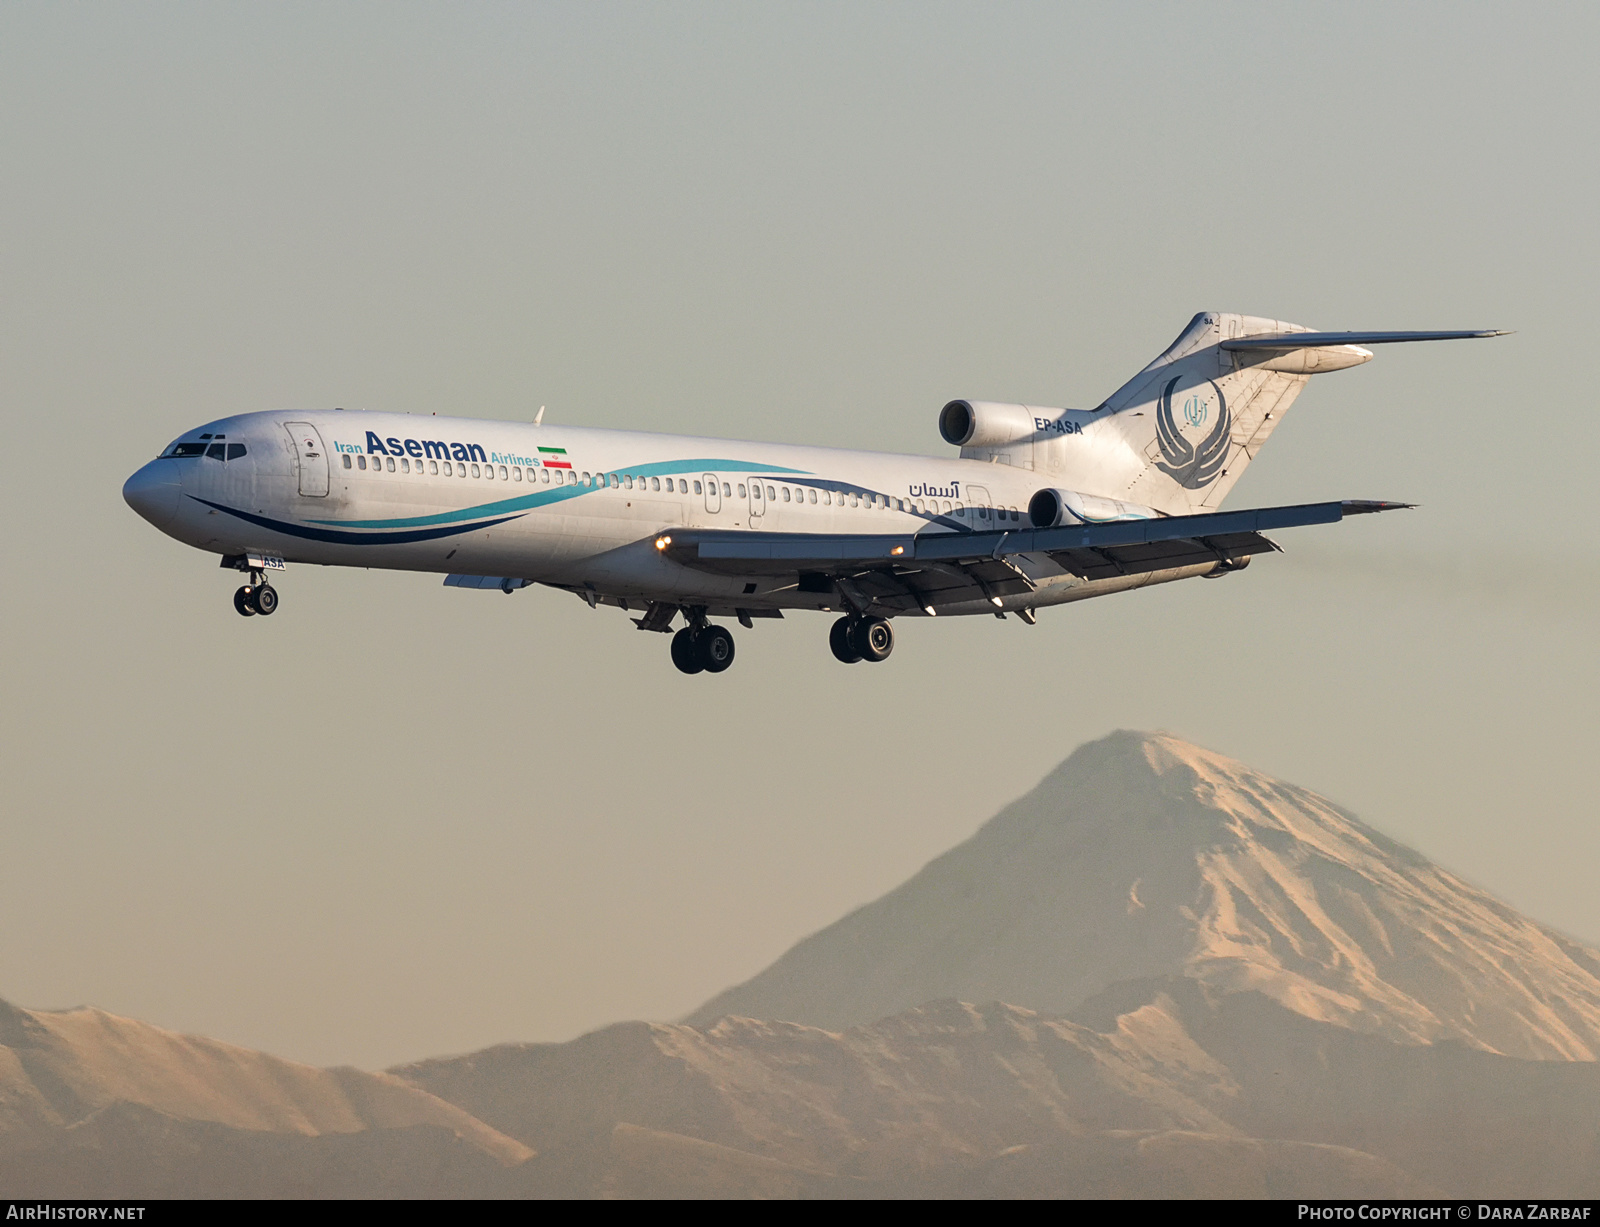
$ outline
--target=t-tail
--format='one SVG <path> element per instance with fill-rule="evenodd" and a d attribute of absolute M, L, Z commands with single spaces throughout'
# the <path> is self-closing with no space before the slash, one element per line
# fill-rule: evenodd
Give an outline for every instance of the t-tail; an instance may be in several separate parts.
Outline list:
<path fill-rule="evenodd" d="M 1228 313 L 1207 312 L 1196 315 L 1170 347 L 1104 402 L 1095 413 L 1098 427 L 1111 433 L 1121 444 L 1125 488 L 1095 492 L 1174 515 L 1214 511 L 1270 436 L 1311 376 L 1363 364 L 1375 356 L 1367 346 L 1412 341 L 1458 339 L 1505 335 L 1493 330 L 1429 332 L 1321 332 L 1278 320 Z"/>

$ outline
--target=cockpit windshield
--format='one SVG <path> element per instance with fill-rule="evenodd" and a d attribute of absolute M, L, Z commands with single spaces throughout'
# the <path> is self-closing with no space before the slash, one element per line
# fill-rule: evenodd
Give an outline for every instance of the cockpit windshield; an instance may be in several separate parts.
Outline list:
<path fill-rule="evenodd" d="M 173 444 L 162 458 L 191 458 L 203 456 L 213 459 L 227 461 L 239 459 L 247 454 L 246 444 L 238 443 L 225 443 L 225 436 L 217 436 L 203 435 L 199 441 L 181 441 Z"/>

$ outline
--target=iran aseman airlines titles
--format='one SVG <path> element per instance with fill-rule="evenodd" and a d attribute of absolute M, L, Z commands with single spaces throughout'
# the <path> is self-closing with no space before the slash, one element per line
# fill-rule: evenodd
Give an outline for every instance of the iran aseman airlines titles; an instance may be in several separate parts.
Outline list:
<path fill-rule="evenodd" d="M 591 605 L 627 610 L 641 630 L 671 633 L 671 660 L 685 673 L 720 672 L 733 663 L 734 639 L 720 618 L 743 624 L 805 610 L 833 614 L 829 644 L 841 662 L 882 661 L 893 651 L 893 618 L 1013 614 L 1031 624 L 1040 608 L 1172 580 L 1227 575 L 1276 547 L 1262 532 L 1404 505 L 1353 501 L 1234 511 L 1219 506 L 1311 376 L 1368 362 L 1373 344 L 1503 335 L 1493 331 L 1326 333 L 1259 317 L 1203 312 L 1160 356 L 1098 407 L 1080 411 L 956 399 L 938 414 L 939 433 L 960 455 L 941 458 L 488 420 L 331 411 L 259 411 L 220 419 L 188 431 L 127 480 L 123 497 L 150 524 L 248 576 L 233 601 L 241 616 L 271 615 L 280 601 L 267 576 L 296 562 L 443 573 L 447 585 L 512 592 L 535 582 L 570 591 Z"/>

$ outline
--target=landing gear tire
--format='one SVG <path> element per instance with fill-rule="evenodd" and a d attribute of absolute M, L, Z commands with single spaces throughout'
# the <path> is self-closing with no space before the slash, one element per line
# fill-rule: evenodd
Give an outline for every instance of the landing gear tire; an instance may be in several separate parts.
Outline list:
<path fill-rule="evenodd" d="M 246 586 L 238 589 L 233 598 L 234 607 L 239 614 L 246 617 L 254 616 L 256 612 L 252 600 L 252 589 Z"/>
<path fill-rule="evenodd" d="M 878 663 L 888 658 L 894 648 L 894 633 L 888 620 L 881 618 L 868 618 L 857 623 L 850 631 L 852 645 L 863 659 L 872 663 Z"/>
<path fill-rule="evenodd" d="M 255 612 L 263 616 L 268 616 L 275 612 L 279 603 L 279 599 L 275 589 L 268 585 L 264 584 L 255 589 L 251 597 L 251 603 Z"/>
<path fill-rule="evenodd" d="M 829 645 L 836 659 L 846 664 L 859 663 L 864 657 L 857 651 L 852 640 L 852 620 L 848 617 L 842 617 L 832 625 L 829 635 Z"/>
<path fill-rule="evenodd" d="M 693 628 L 685 627 L 675 634 L 671 642 L 670 652 L 673 663 L 684 674 L 695 674 L 700 672 L 706 667 L 700 657 Z"/>
<path fill-rule="evenodd" d="M 708 672 L 719 673 L 727 669 L 733 663 L 735 651 L 734 639 L 730 632 L 721 626 L 708 626 L 696 638 L 696 649 L 703 668 Z"/>

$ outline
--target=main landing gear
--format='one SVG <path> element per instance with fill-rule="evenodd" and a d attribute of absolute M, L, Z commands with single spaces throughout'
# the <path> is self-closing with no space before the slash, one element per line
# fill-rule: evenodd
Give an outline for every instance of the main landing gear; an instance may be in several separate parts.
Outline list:
<path fill-rule="evenodd" d="M 890 621 L 879 617 L 858 618 L 847 616 L 836 621 L 830 630 L 829 643 L 835 657 L 843 663 L 850 664 L 866 661 L 875 663 L 885 660 L 893 652 L 894 636 Z"/>
<path fill-rule="evenodd" d="M 673 664 L 683 673 L 692 674 L 701 672 L 720 673 L 732 665 L 735 653 L 733 635 L 723 627 L 707 623 L 684 627 L 674 635 L 670 645 Z"/>

